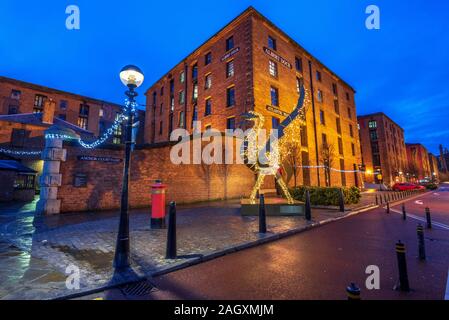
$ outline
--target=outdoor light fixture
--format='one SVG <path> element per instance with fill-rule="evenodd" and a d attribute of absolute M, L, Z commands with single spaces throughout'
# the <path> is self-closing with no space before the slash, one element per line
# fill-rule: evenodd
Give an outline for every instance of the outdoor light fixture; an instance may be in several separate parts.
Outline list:
<path fill-rule="evenodd" d="M 129 88 L 125 93 L 128 98 L 124 112 L 126 121 L 125 122 L 125 153 L 122 188 L 121 199 L 119 228 L 117 238 L 115 255 L 114 260 L 114 267 L 119 270 L 125 270 L 130 267 L 129 258 L 130 252 L 129 229 L 129 196 L 130 164 L 132 148 L 134 144 L 132 131 L 138 124 L 134 123 L 135 114 L 137 105 L 135 99 L 138 94 L 133 90 L 142 84 L 144 79 L 143 73 L 138 67 L 131 65 L 126 65 L 120 72 L 120 81 Z"/>
<path fill-rule="evenodd" d="M 138 87 L 143 83 L 144 77 L 144 76 L 141 70 L 137 67 L 133 65 L 128 65 L 124 67 L 123 67 L 121 71 L 120 72 L 120 78 L 123 84 L 127 86 L 133 86 Z"/>

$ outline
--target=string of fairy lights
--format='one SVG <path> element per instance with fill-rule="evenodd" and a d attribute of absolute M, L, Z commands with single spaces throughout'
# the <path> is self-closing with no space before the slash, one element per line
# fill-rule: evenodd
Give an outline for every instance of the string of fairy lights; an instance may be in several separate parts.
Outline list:
<path fill-rule="evenodd" d="M 84 148 L 88 149 L 92 149 L 97 147 L 106 142 L 117 130 L 121 125 L 123 121 L 127 119 L 126 115 L 131 107 L 131 112 L 135 113 L 138 103 L 125 100 L 125 105 L 122 112 L 116 116 L 115 120 L 112 124 L 97 140 L 88 142 L 84 141 L 80 138 L 75 138 L 72 136 L 64 134 L 50 133 L 45 134 L 45 138 L 50 140 L 54 139 L 71 140 L 75 140 Z M 0 153 L 8 154 L 12 156 L 33 156 L 40 155 L 42 151 L 21 150 L 2 148 L 0 148 Z"/>

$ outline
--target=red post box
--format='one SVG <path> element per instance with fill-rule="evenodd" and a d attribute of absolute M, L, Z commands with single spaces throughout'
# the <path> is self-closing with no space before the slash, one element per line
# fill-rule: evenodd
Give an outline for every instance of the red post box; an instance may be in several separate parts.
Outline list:
<path fill-rule="evenodd" d="M 151 187 L 152 189 L 151 196 L 152 206 L 151 204 L 152 209 L 151 214 L 151 228 L 158 229 L 165 228 L 165 197 L 166 185 L 162 183 L 162 181 L 158 179 Z"/>

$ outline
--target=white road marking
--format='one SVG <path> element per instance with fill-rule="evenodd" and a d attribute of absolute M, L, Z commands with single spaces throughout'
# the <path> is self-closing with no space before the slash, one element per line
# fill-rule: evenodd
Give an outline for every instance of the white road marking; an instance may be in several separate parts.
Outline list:
<path fill-rule="evenodd" d="M 433 195 L 439 196 L 441 194 L 437 193 L 433 193 Z"/>
<path fill-rule="evenodd" d="M 432 220 L 432 226 L 436 226 L 446 230 L 449 230 L 449 226 L 439 222 Z M 423 222 L 427 223 L 426 219 L 420 217 L 409 213 L 407 213 L 407 217 Z M 391 209 L 390 207 L 390 211 L 401 214 L 402 216 L 402 211 L 397 210 L 395 209 Z"/>
<path fill-rule="evenodd" d="M 417 200 L 416 199 L 415 204 L 422 205 L 423 205 L 423 201 L 421 200 Z"/>

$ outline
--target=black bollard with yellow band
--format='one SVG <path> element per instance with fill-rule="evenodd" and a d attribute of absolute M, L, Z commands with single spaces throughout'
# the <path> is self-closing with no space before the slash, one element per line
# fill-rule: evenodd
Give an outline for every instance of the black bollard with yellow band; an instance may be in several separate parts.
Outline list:
<path fill-rule="evenodd" d="M 425 246 L 424 233 L 424 229 L 422 225 L 420 223 L 417 227 L 418 245 L 419 260 L 426 260 Z"/>
<path fill-rule="evenodd" d="M 346 288 L 346 291 L 348 300 L 360 300 L 360 289 L 356 284 L 352 283 Z"/>
<path fill-rule="evenodd" d="M 396 245 L 396 251 L 398 264 L 399 278 L 399 284 L 397 288 L 401 291 L 405 291 L 406 292 L 410 291 L 408 276 L 406 260 L 406 251 L 405 244 L 403 244 L 400 240 Z"/>

